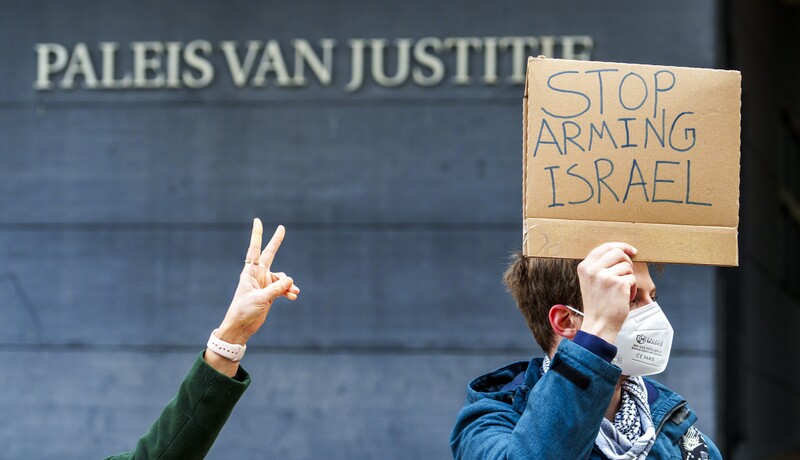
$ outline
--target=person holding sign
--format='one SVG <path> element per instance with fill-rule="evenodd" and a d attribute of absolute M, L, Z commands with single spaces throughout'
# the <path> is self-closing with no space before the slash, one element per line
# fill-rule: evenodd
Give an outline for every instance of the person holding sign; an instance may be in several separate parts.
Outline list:
<path fill-rule="evenodd" d="M 656 301 L 656 287 L 645 263 L 632 262 L 637 250 L 626 243 L 605 243 L 592 250 L 584 260 L 516 256 L 505 273 L 504 281 L 526 319 L 537 342 L 546 353 L 544 357 L 509 365 L 475 379 L 468 386 L 467 402 L 458 415 L 450 440 L 455 459 L 640 459 L 649 458 L 721 459 L 720 452 L 710 439 L 695 427 L 697 417 L 682 397 L 655 381 L 643 376 L 662 372 L 667 366 L 672 340 L 672 327 Z"/>
<path fill-rule="evenodd" d="M 177 394 L 168 404 L 146 434 L 139 439 L 134 451 L 118 454 L 107 459 L 120 460 L 136 458 L 181 459 L 195 459 L 204 458 L 227 420 L 234 406 L 250 383 L 250 376 L 239 364 L 245 352 L 247 340 L 262 327 L 274 300 L 282 296 L 292 300 L 296 299 L 300 291 L 291 278 L 282 273 L 270 272 L 271 264 L 285 234 L 284 226 L 279 226 L 265 249 L 261 251 L 262 225 L 259 219 L 254 219 L 250 245 L 236 291 L 221 325 L 211 333 L 206 349 L 199 356 L 181 385 Z"/>

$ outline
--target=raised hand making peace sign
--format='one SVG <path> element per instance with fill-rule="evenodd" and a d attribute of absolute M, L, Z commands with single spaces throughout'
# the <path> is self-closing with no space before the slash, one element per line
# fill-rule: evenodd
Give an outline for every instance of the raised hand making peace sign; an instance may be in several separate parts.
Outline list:
<path fill-rule="evenodd" d="M 136 458 L 204 458 L 208 452 L 234 406 L 250 383 L 250 377 L 238 364 L 244 354 L 246 342 L 263 324 L 275 298 L 282 296 L 295 301 L 300 291 L 284 273 L 274 273 L 269 270 L 284 237 L 285 229 L 280 225 L 263 251 L 261 247 L 263 229 L 260 219 L 254 219 L 250 245 L 236 291 L 221 326 L 212 332 L 202 358 L 213 370 L 197 361 L 181 385 L 177 395 L 167 404 L 159 417 L 137 443 L 135 450 L 110 457 L 106 460 L 124 460 Z M 218 372 L 229 377 L 220 376 Z"/>
<path fill-rule="evenodd" d="M 285 227 L 279 226 L 262 252 L 261 248 L 263 229 L 261 221 L 256 218 L 253 223 L 251 238 L 244 265 L 233 299 L 222 323 L 215 333 L 216 337 L 231 344 L 244 345 L 249 339 L 263 324 L 275 299 L 283 296 L 293 301 L 301 291 L 285 273 L 271 271 L 271 265 L 285 235 Z M 223 358 L 211 350 L 206 355 L 205 360 L 218 370 L 229 375 L 234 375 L 239 364 Z"/>

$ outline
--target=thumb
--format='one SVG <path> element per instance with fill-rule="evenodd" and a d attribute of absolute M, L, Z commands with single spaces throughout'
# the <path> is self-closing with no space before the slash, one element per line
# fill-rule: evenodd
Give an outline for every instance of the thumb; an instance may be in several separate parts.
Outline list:
<path fill-rule="evenodd" d="M 293 285 L 293 281 L 291 277 L 286 277 L 278 280 L 270 284 L 261 291 L 267 297 L 266 301 L 272 301 L 284 294 Z"/>

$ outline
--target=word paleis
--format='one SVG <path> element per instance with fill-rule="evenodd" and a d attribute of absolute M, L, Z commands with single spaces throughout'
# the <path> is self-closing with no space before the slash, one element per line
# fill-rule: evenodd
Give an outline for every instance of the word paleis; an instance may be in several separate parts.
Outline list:
<path fill-rule="evenodd" d="M 353 92 L 372 82 L 383 87 L 395 87 L 409 83 L 424 87 L 432 86 L 448 81 L 456 85 L 523 84 L 525 77 L 526 56 L 540 54 L 571 59 L 588 60 L 594 45 L 591 36 L 521 36 L 517 37 L 485 37 L 398 39 L 349 39 L 344 47 L 334 39 L 319 39 L 314 44 L 304 39 L 291 40 L 288 44 L 276 40 L 239 42 L 223 41 L 215 45 L 205 40 L 184 42 L 137 41 L 125 47 L 116 42 L 101 42 L 94 46 L 78 43 L 71 47 L 56 43 L 38 43 L 33 47 L 37 57 L 35 90 L 82 89 L 87 90 L 204 88 L 212 84 L 223 67 L 235 87 L 306 87 L 313 81 L 324 88 L 342 80 L 346 92 Z M 349 65 L 349 71 L 337 69 Z"/>

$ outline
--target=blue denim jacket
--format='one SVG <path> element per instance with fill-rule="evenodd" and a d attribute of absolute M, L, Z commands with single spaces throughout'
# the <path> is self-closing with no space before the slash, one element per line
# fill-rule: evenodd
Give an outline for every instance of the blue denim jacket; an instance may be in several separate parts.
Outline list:
<path fill-rule="evenodd" d="M 568 340 L 562 340 L 551 362 L 550 372 L 541 375 L 541 357 L 529 362 L 517 362 L 477 378 L 469 384 L 466 404 L 458 415 L 450 440 L 453 456 L 457 459 L 602 459 L 606 458 L 594 446 L 595 439 L 621 373 L 619 369 L 588 350 Z M 658 435 L 648 457 L 656 459 L 682 459 L 682 453 L 678 441 L 698 419 L 683 398 L 655 381 L 646 378 L 648 390 L 657 392 L 650 405 L 654 424 L 657 428 Z M 720 453 L 708 437 L 704 435 L 711 459 L 721 459 Z"/>

